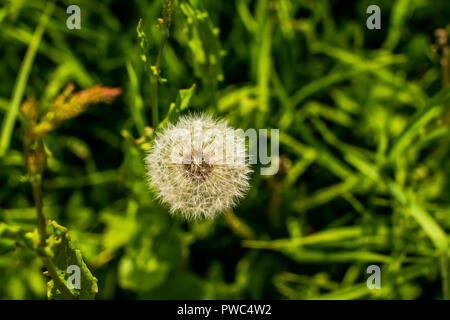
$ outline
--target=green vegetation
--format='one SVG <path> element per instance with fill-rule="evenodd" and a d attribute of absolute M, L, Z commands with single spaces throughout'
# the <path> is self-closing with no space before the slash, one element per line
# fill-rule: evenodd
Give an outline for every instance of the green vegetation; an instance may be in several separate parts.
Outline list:
<path fill-rule="evenodd" d="M 448 59 L 449 45 L 442 41 L 450 31 L 448 1 L 400 0 L 393 1 L 277 0 L 244 0 L 226 1 L 186 0 L 24 1 L 0 0 L 0 299 L 121 299 L 263 299 L 450 299 L 449 233 L 450 229 L 450 95 Z M 156 201 L 146 182 L 143 158 L 155 131 L 184 113 L 205 112 L 227 120 L 234 128 L 280 128 L 280 170 L 276 176 L 260 176 L 259 165 L 253 166 L 250 191 L 236 208 L 213 220 L 190 222 L 169 214 L 168 209 Z M 371 4 L 380 5 L 382 18 L 380 31 L 366 29 L 366 8 Z M 75 264 L 81 267 L 81 290 L 66 288 L 67 266 Z M 73 3 L 81 7 L 81 29 L 68 30 L 66 8 Z M 367 266 L 381 266 L 381 290 L 371 290 L 366 287 Z"/>

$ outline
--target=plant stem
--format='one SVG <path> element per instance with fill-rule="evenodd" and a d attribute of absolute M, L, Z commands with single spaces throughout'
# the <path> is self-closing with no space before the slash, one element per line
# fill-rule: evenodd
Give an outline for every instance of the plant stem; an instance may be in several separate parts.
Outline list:
<path fill-rule="evenodd" d="M 25 57 L 20 69 L 19 74 L 15 83 L 11 104 L 7 114 L 4 118 L 2 126 L 0 142 L 0 156 L 3 156 L 9 146 L 12 133 L 19 109 L 19 106 L 23 96 L 33 62 L 47 23 L 55 5 L 54 2 L 48 2 L 44 12 L 30 42 L 29 46 L 25 55 Z"/>
<path fill-rule="evenodd" d="M 158 97 L 157 86 L 158 88 L 158 78 L 160 70 L 160 66 L 162 58 L 163 49 L 168 37 L 167 31 L 163 31 L 162 37 L 160 42 L 156 61 L 154 67 L 156 72 L 156 76 L 152 71 L 150 78 L 151 92 L 150 90 L 151 96 L 152 118 L 153 127 L 156 129 L 159 123 Z"/>
<path fill-rule="evenodd" d="M 43 208 L 41 190 L 41 183 L 40 178 L 34 178 L 35 180 L 31 182 L 33 191 L 33 197 L 35 202 L 37 214 L 38 226 L 38 230 L 39 232 L 41 245 L 44 247 L 46 246 L 46 240 L 47 236 L 46 229 L 46 220 L 43 212 Z"/>
<path fill-rule="evenodd" d="M 156 59 L 154 67 L 153 65 L 154 70 L 151 70 L 150 81 L 151 106 L 152 108 L 152 123 L 155 130 L 159 123 L 158 95 L 157 89 L 158 85 L 158 79 L 160 75 L 160 67 L 162 59 L 163 51 L 166 42 L 168 38 L 168 21 L 164 21 L 161 25 L 162 32 L 162 36 L 160 42 L 158 50 L 157 58 Z M 169 17 L 165 17 L 166 19 L 170 19 L 170 15 Z"/>
<path fill-rule="evenodd" d="M 159 73 L 163 50 L 168 37 L 168 33 L 165 29 L 165 27 L 164 26 L 162 33 L 162 37 L 159 46 L 157 57 L 155 64 L 155 67 Z"/>
<path fill-rule="evenodd" d="M 53 264 L 49 258 L 47 257 L 41 257 L 41 259 L 46 267 L 56 287 L 61 293 L 63 299 L 68 300 L 73 300 L 74 298 L 73 294 L 70 291 L 67 287 L 62 281 L 59 277 L 55 268 Z"/>
<path fill-rule="evenodd" d="M 253 230 L 246 224 L 236 216 L 232 210 L 226 210 L 224 213 L 225 220 L 227 224 L 233 232 L 234 233 L 242 238 L 246 240 L 252 240 L 256 239 L 256 236 Z"/>
<path fill-rule="evenodd" d="M 38 226 L 38 230 L 40 237 L 40 244 L 44 249 L 46 246 L 46 240 L 47 236 L 46 227 L 46 221 L 45 216 L 43 211 L 43 207 L 41 185 L 41 180 L 40 176 L 32 176 L 32 183 L 33 197 L 35 202 L 37 214 Z M 58 275 L 55 267 L 52 262 L 49 258 L 45 256 L 40 256 L 41 259 L 53 281 L 56 288 L 60 291 L 63 298 L 69 300 L 75 299 L 73 295 L 67 287 L 62 281 Z"/>
<path fill-rule="evenodd" d="M 157 84 L 158 81 L 156 76 L 152 75 L 150 77 L 150 92 L 151 98 L 152 118 L 153 128 L 156 129 L 158 125 L 159 121 L 158 103 Z"/>

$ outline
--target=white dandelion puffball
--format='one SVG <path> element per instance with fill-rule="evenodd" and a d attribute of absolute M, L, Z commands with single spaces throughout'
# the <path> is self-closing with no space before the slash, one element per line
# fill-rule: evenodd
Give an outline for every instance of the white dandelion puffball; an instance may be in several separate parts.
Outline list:
<path fill-rule="evenodd" d="M 249 187 L 249 174 L 251 170 L 247 161 L 244 133 L 242 129 L 236 130 L 228 126 L 226 121 L 216 120 L 207 115 L 191 115 L 181 117 L 175 125 L 169 124 L 157 134 L 145 159 L 148 179 L 151 186 L 155 191 L 159 200 L 169 206 L 171 213 L 178 213 L 188 219 L 213 218 L 225 210 L 234 206 L 240 198 L 244 197 Z"/>

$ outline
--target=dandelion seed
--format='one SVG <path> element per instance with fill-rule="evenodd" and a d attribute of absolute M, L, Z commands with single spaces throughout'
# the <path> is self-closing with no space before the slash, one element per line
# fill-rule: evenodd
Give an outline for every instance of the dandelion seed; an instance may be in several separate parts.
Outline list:
<path fill-rule="evenodd" d="M 246 158 L 245 138 L 242 130 L 236 130 L 228 126 L 226 121 L 216 120 L 206 115 L 182 116 L 175 125 L 169 124 L 157 135 L 145 159 L 148 179 L 151 186 L 155 191 L 158 199 L 169 206 L 171 213 L 183 215 L 187 219 L 212 218 L 225 210 L 234 206 L 246 193 L 249 187 L 249 174 L 251 170 Z"/>

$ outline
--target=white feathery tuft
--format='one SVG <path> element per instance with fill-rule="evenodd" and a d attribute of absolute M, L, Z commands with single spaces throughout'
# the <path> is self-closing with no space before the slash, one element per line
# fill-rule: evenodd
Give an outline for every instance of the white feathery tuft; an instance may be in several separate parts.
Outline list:
<path fill-rule="evenodd" d="M 249 174 L 251 170 L 247 160 L 244 134 L 242 130 L 236 130 L 228 126 L 226 121 L 214 119 L 210 116 L 201 114 L 181 117 L 175 125 L 169 124 L 157 134 L 146 158 L 147 176 L 151 186 L 155 191 L 158 199 L 169 206 L 171 214 L 180 214 L 187 219 L 213 218 L 225 210 L 234 206 L 238 200 L 244 197 L 249 187 Z"/>

